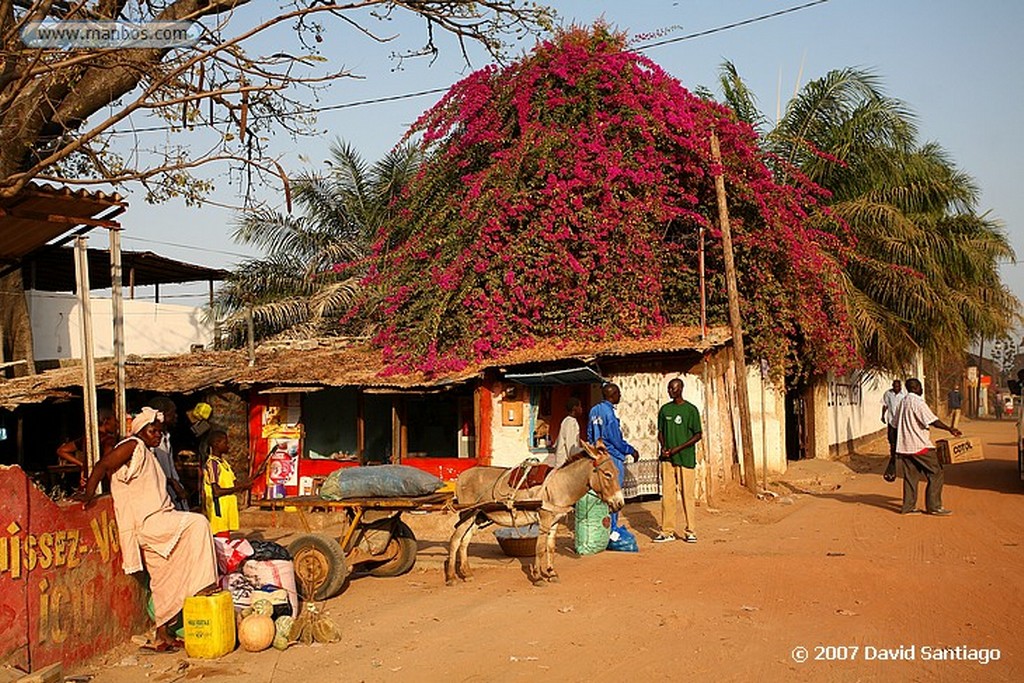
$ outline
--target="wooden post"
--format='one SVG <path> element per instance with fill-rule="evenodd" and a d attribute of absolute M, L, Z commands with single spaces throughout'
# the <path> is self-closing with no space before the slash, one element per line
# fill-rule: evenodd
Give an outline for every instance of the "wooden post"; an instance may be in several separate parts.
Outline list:
<path fill-rule="evenodd" d="M 984 344 L 985 340 L 982 335 L 980 342 L 978 361 L 978 382 L 974 394 L 974 409 L 972 417 L 976 418 L 980 417 L 981 409 L 981 398 L 983 389 L 982 384 L 982 379 L 984 372 L 983 364 L 984 356 Z"/>
<path fill-rule="evenodd" d="M 699 277 L 700 317 L 701 339 L 707 338 L 706 299 L 705 260 L 705 229 L 703 225 L 698 228 L 698 255 Z"/>
<path fill-rule="evenodd" d="M 253 313 L 251 303 L 247 305 L 246 311 L 247 333 L 248 363 L 250 367 L 255 365 L 254 327 Z"/>
<path fill-rule="evenodd" d="M 365 402 L 363 390 L 357 390 L 357 405 L 356 428 L 356 447 L 358 459 L 361 464 L 366 464 L 365 441 Z"/>
<path fill-rule="evenodd" d="M 109 243 L 111 270 L 111 288 L 113 323 L 113 348 L 115 364 L 115 399 L 114 410 L 118 428 L 117 435 L 119 439 L 124 436 L 127 412 L 126 407 L 126 373 L 125 364 L 126 360 L 124 326 L 124 310 L 122 292 L 122 271 L 120 237 L 120 228 L 110 228 L 109 233 Z"/>
<path fill-rule="evenodd" d="M 208 280 L 209 295 L 209 304 L 211 315 L 213 318 L 213 348 L 217 349 L 221 348 L 220 333 L 220 326 L 214 308 L 215 297 L 214 296 L 214 281 L 212 280 Z"/>
<path fill-rule="evenodd" d="M 725 273 L 729 306 L 729 316 L 732 338 L 736 380 L 737 398 L 739 404 L 741 440 L 745 479 L 744 484 L 754 493 L 757 489 L 746 368 L 745 364 L 743 334 L 730 225 L 726 199 L 724 176 L 721 169 L 722 162 L 719 143 L 716 132 L 711 131 L 711 147 L 712 159 L 717 168 L 714 173 L 720 228 L 722 233 Z"/>
<path fill-rule="evenodd" d="M 768 491 L 767 443 L 766 428 L 766 410 L 765 406 L 766 400 L 765 382 L 768 374 L 768 365 L 766 360 L 762 358 L 760 361 L 760 395 L 762 450 L 762 490 Z"/>
<path fill-rule="evenodd" d="M 75 239 L 76 278 L 81 324 L 84 411 L 85 423 L 85 446 L 87 470 L 90 473 L 99 459 L 99 445 L 95 369 L 87 248 L 87 238 L 80 236 Z"/>

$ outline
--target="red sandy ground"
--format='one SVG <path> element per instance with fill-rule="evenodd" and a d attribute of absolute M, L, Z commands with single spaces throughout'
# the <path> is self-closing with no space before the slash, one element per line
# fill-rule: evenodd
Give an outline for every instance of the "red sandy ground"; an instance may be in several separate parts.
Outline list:
<path fill-rule="evenodd" d="M 1024 594 L 1019 587 L 1024 565 L 1024 490 L 1017 476 L 1014 426 L 1009 422 L 978 421 L 965 424 L 966 434 L 984 438 L 987 460 L 946 469 L 945 505 L 956 512 L 950 518 L 896 514 L 902 484 L 882 481 L 885 442 L 875 442 L 843 463 L 812 461 L 797 463 L 775 489 L 789 498 L 772 502 L 756 500 L 743 491 L 731 491 L 698 512 L 700 543 L 651 544 L 658 503 L 628 505 L 624 514 L 640 538 L 640 554 L 603 553 L 582 559 L 571 555 L 569 536 L 560 537 L 559 584 L 536 589 L 526 580 L 520 561 L 501 556 L 490 530 L 479 532 L 472 548 L 478 574 L 474 583 L 444 587 L 440 563 L 451 521 L 442 515 L 406 515 L 421 541 L 418 565 L 409 575 L 390 579 L 358 578 L 326 606 L 345 634 L 341 643 L 251 654 L 239 651 L 216 661 L 186 660 L 183 654 L 146 656 L 127 646 L 82 669 L 97 683 L 136 681 L 442 681 L 446 682 L 555 680 L 838 681 L 1024 681 Z M 923 647 L 998 648 L 999 661 L 923 661 Z M 914 646 L 916 661 L 869 661 L 867 648 L 894 648 Z M 793 651 L 807 647 L 811 661 L 794 662 Z M 814 660 L 817 653 L 847 661 Z M 851 650 L 819 650 L 822 645 Z"/>

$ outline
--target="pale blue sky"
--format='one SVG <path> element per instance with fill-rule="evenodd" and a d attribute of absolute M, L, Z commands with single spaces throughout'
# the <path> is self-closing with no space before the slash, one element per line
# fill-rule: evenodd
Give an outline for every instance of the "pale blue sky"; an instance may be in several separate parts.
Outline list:
<path fill-rule="evenodd" d="M 797 85 L 835 68 L 854 66 L 870 68 L 880 76 L 889 94 L 905 101 L 916 114 L 922 140 L 939 141 L 960 167 L 973 175 L 982 190 L 981 206 L 1003 220 L 1019 255 L 1024 259 L 1024 195 L 1017 190 L 1024 154 L 1020 124 L 1024 103 L 1024 3 L 1016 0 L 833 0 L 776 18 L 647 50 L 646 54 L 691 89 L 699 85 L 713 86 L 722 60 L 731 60 L 755 91 L 763 110 L 773 115 L 781 95 L 783 104 Z M 423 60 L 407 62 L 399 72 L 388 55 L 398 47 L 411 48 L 423 41 L 420 23 L 396 19 L 385 27 L 388 33 L 402 33 L 392 45 L 376 45 L 350 30 L 332 26 L 323 45 L 333 67 L 345 66 L 365 79 L 338 81 L 318 103 L 332 105 L 449 86 L 469 72 L 451 43 L 442 44 L 442 55 L 432 66 Z M 600 16 L 631 35 L 669 29 L 664 38 L 679 37 L 804 4 L 806 0 L 574 0 L 551 2 L 564 21 L 589 24 Z M 139 195 L 129 194 L 131 208 L 124 218 L 126 248 L 143 249 L 207 265 L 230 267 L 246 249 L 231 242 L 232 213 L 215 207 L 187 208 L 177 203 L 147 206 Z M 434 95 L 338 110 L 320 115 L 321 136 L 295 142 L 281 135 L 272 142 L 285 168 L 294 173 L 322 165 L 330 138 L 338 135 L 350 141 L 372 162 L 393 146 L 413 121 L 440 96 Z M 222 168 L 209 173 L 218 186 L 215 198 L 226 203 L 238 203 L 237 188 L 227 184 Z M 1024 296 L 1024 266 L 1004 267 L 1004 279 L 1019 296 Z M 274 201 L 279 188 L 267 188 L 266 199 Z M 477 53 L 472 69 L 487 62 Z M 157 242 L 191 245 L 198 251 Z M 178 291 L 205 291 L 203 286 Z M 147 143 L 159 143 L 161 133 Z"/>

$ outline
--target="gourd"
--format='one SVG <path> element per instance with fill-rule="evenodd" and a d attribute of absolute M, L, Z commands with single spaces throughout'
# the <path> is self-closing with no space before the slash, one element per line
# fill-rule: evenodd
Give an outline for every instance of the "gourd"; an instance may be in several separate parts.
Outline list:
<path fill-rule="evenodd" d="M 255 613 L 244 618 L 239 626 L 238 639 L 243 649 L 250 652 L 258 652 L 266 649 L 271 646 L 276 634 L 274 621 L 268 616 Z"/>
<path fill-rule="evenodd" d="M 252 613 L 272 617 L 273 611 L 273 605 L 268 599 L 258 599 L 253 601 L 251 606 L 252 610 Z"/>
<path fill-rule="evenodd" d="M 272 644 L 275 649 L 284 650 L 290 645 L 290 636 L 294 623 L 294 617 L 283 615 L 276 620 L 275 625 L 275 636 Z"/>

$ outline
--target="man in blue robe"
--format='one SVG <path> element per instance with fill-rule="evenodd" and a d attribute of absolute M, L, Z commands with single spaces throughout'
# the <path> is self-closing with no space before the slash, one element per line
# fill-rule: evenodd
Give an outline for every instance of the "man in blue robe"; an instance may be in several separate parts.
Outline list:
<path fill-rule="evenodd" d="M 614 382 L 603 385 L 602 393 L 604 399 L 590 410 L 587 431 L 587 440 L 592 444 L 601 438 L 619 471 L 620 486 L 624 483 L 625 460 L 630 454 L 635 462 L 639 460 L 639 452 L 624 439 L 615 409 L 621 398 L 620 388 Z M 618 524 L 618 512 L 611 514 L 611 539 L 615 541 L 621 528 Z"/>

